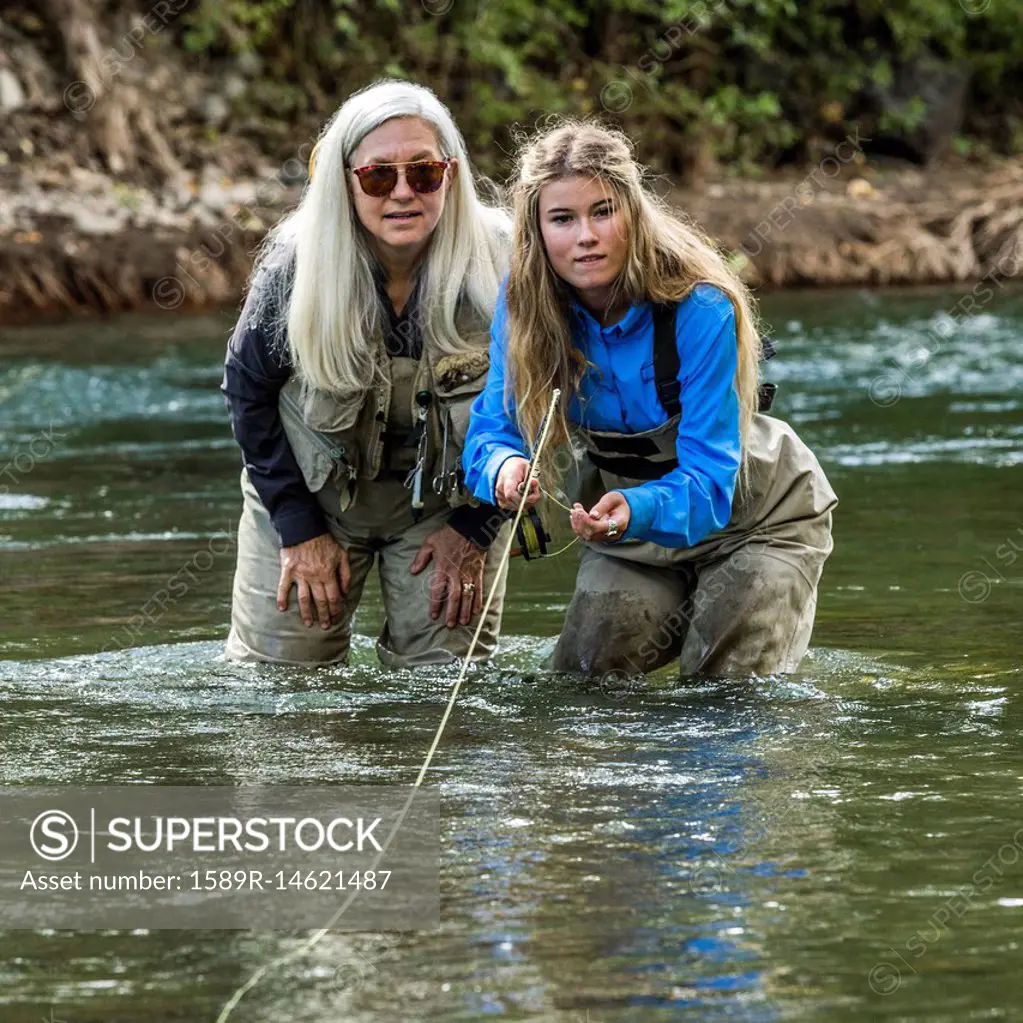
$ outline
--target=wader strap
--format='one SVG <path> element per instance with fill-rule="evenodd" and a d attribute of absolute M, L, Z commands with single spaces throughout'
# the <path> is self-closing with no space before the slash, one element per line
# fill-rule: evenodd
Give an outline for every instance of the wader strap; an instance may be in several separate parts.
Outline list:
<path fill-rule="evenodd" d="M 680 395 L 681 387 L 678 378 L 680 363 L 677 346 L 675 320 L 678 303 L 653 303 L 654 334 L 654 359 L 655 381 L 659 401 L 670 419 L 681 411 Z M 777 385 L 773 383 L 762 383 L 758 390 L 758 412 L 766 412 L 771 409 L 777 390 Z M 762 339 L 763 360 L 771 359 L 776 353 L 775 344 L 769 339 Z"/>
<path fill-rule="evenodd" d="M 675 323 L 677 304 L 654 303 L 653 308 L 654 338 L 654 360 L 655 380 L 658 398 L 668 417 L 672 418 L 681 412 L 680 394 L 681 386 L 678 377 L 680 365 L 675 329 Z"/>
<path fill-rule="evenodd" d="M 594 465 L 609 472 L 634 479 L 645 480 L 657 479 L 678 466 L 676 447 L 677 432 L 681 417 L 679 413 L 654 430 L 634 435 L 614 433 L 607 434 L 597 431 L 584 431 L 583 435 L 588 457 Z"/>
<path fill-rule="evenodd" d="M 616 475 L 644 481 L 659 479 L 678 466 L 677 458 L 655 461 L 642 457 L 630 455 L 621 456 L 605 455 L 589 449 L 586 455 L 594 465 Z"/>

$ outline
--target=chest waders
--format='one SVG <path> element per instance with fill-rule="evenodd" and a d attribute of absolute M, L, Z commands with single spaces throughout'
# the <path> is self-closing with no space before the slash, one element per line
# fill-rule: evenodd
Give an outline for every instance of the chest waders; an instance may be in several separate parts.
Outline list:
<path fill-rule="evenodd" d="M 466 654 L 476 621 L 448 629 L 443 618 L 430 618 L 430 599 L 437 561 L 415 576 L 408 569 L 426 538 L 444 526 L 453 507 L 469 502 L 460 473 L 448 472 L 444 487 L 431 486 L 441 464 L 459 466 L 472 401 L 484 385 L 489 364 L 485 348 L 487 323 L 464 323 L 461 337 L 478 341 L 478 348 L 436 361 L 388 356 L 381 337 L 377 349 L 379 377 L 356 404 L 322 390 L 307 393 L 294 375 L 280 393 L 279 410 L 286 438 L 308 486 L 324 511 L 329 532 L 348 553 L 352 578 L 339 622 L 325 629 L 303 625 L 293 588 L 287 612 L 277 611 L 276 593 L 280 575 L 280 540 L 245 470 L 241 473 L 244 504 L 238 539 L 238 562 L 232 599 L 232 626 L 225 653 L 229 658 L 303 664 L 348 661 L 354 613 L 373 564 L 377 562 L 386 619 L 377 641 L 377 655 L 388 668 L 451 663 Z M 486 660 L 496 650 L 507 570 L 498 573 L 498 559 L 488 557 L 484 574 L 484 589 L 496 591 L 473 660 Z M 491 527 L 498 544 L 509 534 L 502 515 Z"/>
<path fill-rule="evenodd" d="M 556 669 L 604 676 L 644 674 L 679 657 L 682 674 L 746 675 L 796 671 L 809 643 L 823 563 L 832 549 L 831 522 L 837 499 L 815 456 L 789 425 L 764 413 L 775 395 L 773 385 L 762 385 L 747 447 L 748 483 L 736 491 L 729 523 L 693 546 L 672 548 L 646 541 L 626 540 L 609 543 L 584 543 L 575 591 L 552 662 Z M 678 469 L 677 434 L 684 412 L 678 375 L 680 367 L 672 306 L 655 306 L 654 365 L 658 397 L 669 418 L 660 427 L 634 434 L 576 428 L 582 451 L 569 496 L 589 508 L 608 491 L 623 491 Z"/>

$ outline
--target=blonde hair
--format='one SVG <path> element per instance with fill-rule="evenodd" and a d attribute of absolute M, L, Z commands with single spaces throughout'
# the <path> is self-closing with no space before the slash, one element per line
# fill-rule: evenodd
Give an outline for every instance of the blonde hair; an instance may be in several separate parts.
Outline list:
<path fill-rule="evenodd" d="M 381 80 L 346 99 L 325 127 L 315 146 L 315 170 L 296 210 L 277 223 L 262 244 L 249 287 L 258 293 L 252 315 L 280 346 L 287 346 L 294 368 L 306 386 L 333 392 L 355 419 L 362 397 L 379 374 L 374 342 L 381 325 L 380 301 L 373 277 L 374 258 L 350 195 L 346 167 L 363 138 L 386 121 L 404 117 L 419 117 L 433 127 L 443 159 L 457 158 L 459 170 L 450 184 L 443 211 L 423 259 L 419 304 L 424 349 L 437 357 L 464 353 L 468 345 L 455 326 L 460 303 L 467 303 L 485 323 L 490 321 L 507 260 L 510 217 L 496 202 L 487 205 L 479 195 L 463 138 L 447 108 L 429 88 L 401 80 Z"/>
<path fill-rule="evenodd" d="M 555 387 L 563 391 L 540 470 L 541 477 L 553 486 L 553 449 L 569 441 L 570 429 L 566 412 L 570 397 L 576 392 L 587 362 L 571 338 L 568 311 L 571 289 L 555 272 L 547 256 L 540 228 L 539 200 L 542 189 L 549 183 L 578 174 L 601 180 L 624 215 L 627 233 L 627 254 L 624 268 L 612 288 L 611 305 L 620 300 L 677 303 L 703 282 L 715 286 L 727 295 L 735 311 L 738 357 L 736 376 L 745 479 L 747 441 L 757 403 L 759 363 L 762 350 L 754 304 L 748 290 L 711 241 L 645 186 L 642 169 L 634 157 L 630 140 L 623 133 L 595 122 L 568 119 L 536 136 L 519 154 L 517 179 L 511 188 L 514 216 L 511 263 L 507 289 L 510 397 L 513 393 L 520 434 L 528 442 L 535 438 Z"/>

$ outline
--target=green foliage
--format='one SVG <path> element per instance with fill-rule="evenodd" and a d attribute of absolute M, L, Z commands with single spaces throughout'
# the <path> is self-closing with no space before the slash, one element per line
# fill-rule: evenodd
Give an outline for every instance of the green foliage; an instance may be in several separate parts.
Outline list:
<path fill-rule="evenodd" d="M 928 110 L 927 104 L 919 97 L 913 97 L 905 103 L 895 106 L 883 113 L 878 120 L 878 128 L 886 134 L 893 135 L 909 134 L 919 127 L 926 117 Z"/>
<path fill-rule="evenodd" d="M 294 6 L 295 0 L 260 0 L 254 3 L 247 0 L 203 0 L 196 9 L 183 16 L 183 23 L 186 27 L 183 44 L 189 52 L 203 52 L 223 43 L 238 51 L 258 49 L 271 38 L 285 13 Z"/>
<path fill-rule="evenodd" d="M 982 13 L 970 14 L 954 0 L 590 0 L 200 0 L 179 22 L 180 42 L 189 52 L 219 56 L 250 50 L 264 57 L 265 78 L 253 92 L 265 115 L 285 118 L 306 112 L 324 118 L 345 94 L 384 75 L 403 75 L 431 85 L 453 110 L 469 142 L 488 171 L 505 170 L 514 126 L 532 128 L 546 113 L 597 114 L 619 121 L 638 141 L 641 156 L 657 170 L 718 167 L 740 173 L 815 156 L 853 131 L 909 139 L 929 117 L 927 101 L 912 90 L 933 69 L 966 72 L 970 80 L 966 125 L 950 144 L 963 155 L 982 148 L 1011 153 L 1023 149 L 1023 110 L 1018 98 L 1023 58 L 1023 5 L 995 0 Z"/>

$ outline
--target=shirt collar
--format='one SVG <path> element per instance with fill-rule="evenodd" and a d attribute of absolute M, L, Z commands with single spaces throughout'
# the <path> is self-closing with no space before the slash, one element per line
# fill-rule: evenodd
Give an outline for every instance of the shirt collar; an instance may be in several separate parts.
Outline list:
<path fill-rule="evenodd" d="M 605 327 L 600 324 L 589 310 L 584 307 L 577 299 L 573 298 L 570 302 L 570 308 L 574 317 L 583 327 L 588 332 L 595 331 L 601 333 L 608 341 L 629 333 L 635 327 L 649 305 L 646 301 L 632 302 L 623 316 L 615 323 Z"/>
<path fill-rule="evenodd" d="M 414 268 L 412 280 L 413 286 L 408 298 L 400 314 L 395 315 L 390 298 L 387 292 L 387 274 L 381 262 L 374 257 L 371 261 L 371 269 L 374 282 L 388 320 L 393 323 L 408 317 L 417 307 L 420 295 L 421 286 L 424 276 L 421 263 Z"/>

